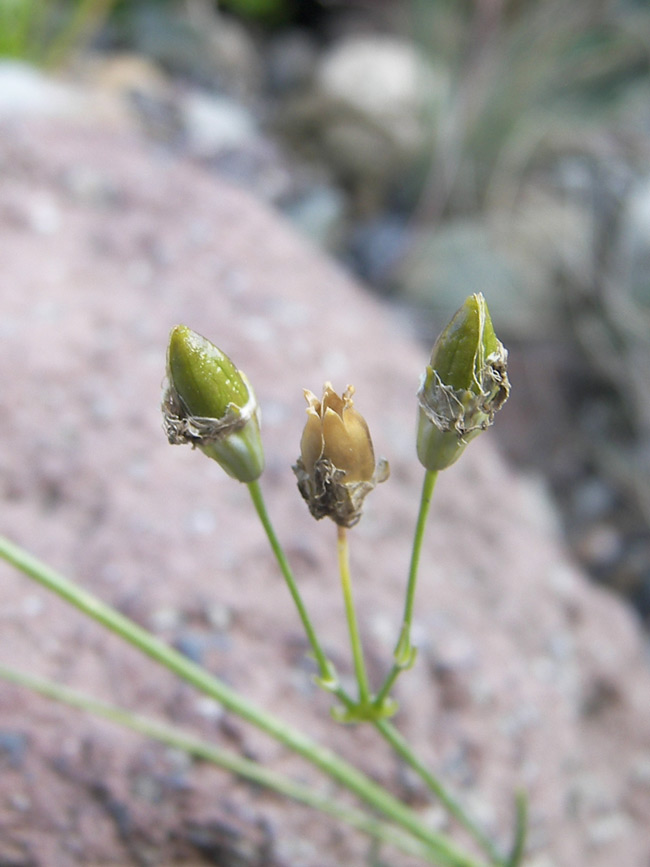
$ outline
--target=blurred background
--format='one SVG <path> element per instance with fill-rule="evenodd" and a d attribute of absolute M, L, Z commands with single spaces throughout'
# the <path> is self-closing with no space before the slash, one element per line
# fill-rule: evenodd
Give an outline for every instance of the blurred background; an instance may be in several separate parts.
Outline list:
<path fill-rule="evenodd" d="M 494 439 L 511 461 L 541 480 L 553 494 L 568 546 L 593 578 L 624 593 L 650 628 L 650 4 L 645 0 L 281 0 L 0 0 L 0 120 L 16 109 L 52 114 L 64 110 L 70 90 L 81 87 L 108 97 L 159 147 L 182 155 L 232 180 L 283 213 L 313 242 L 340 260 L 410 323 L 427 348 L 438 329 L 471 291 L 486 294 L 499 335 L 510 350 L 514 397 L 499 417 Z"/>

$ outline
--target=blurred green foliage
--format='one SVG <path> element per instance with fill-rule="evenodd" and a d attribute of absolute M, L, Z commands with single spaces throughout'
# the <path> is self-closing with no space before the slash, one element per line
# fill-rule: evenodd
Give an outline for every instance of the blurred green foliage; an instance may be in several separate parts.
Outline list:
<path fill-rule="evenodd" d="M 264 22 L 274 22 L 287 21 L 291 15 L 291 4 L 285 0 L 224 0 L 223 7 L 242 17 L 254 19 Z"/>
<path fill-rule="evenodd" d="M 434 218 L 445 212 L 469 213 L 483 210 L 491 195 L 517 183 L 534 160 L 556 149 L 573 148 L 578 134 L 618 123 L 627 96 L 634 86 L 647 81 L 650 70 L 650 3 L 583 0 L 504 0 L 498 3 L 473 0 L 414 0 L 415 31 L 419 45 L 438 61 L 442 60 L 452 73 L 453 84 L 443 126 L 433 129 L 432 175 L 429 180 L 428 209 Z"/>
<path fill-rule="evenodd" d="M 113 0 L 69 0 L 63 3 L 52 0 L 0 0 L 0 57 L 16 59 L 44 67 L 55 67 L 66 61 L 77 48 L 85 45 L 96 34 L 113 4 Z"/>
<path fill-rule="evenodd" d="M 9 58 L 23 61 L 42 67 L 51 68 L 61 65 L 77 50 L 84 47 L 96 36 L 109 14 L 113 13 L 113 20 L 124 23 L 132 16 L 152 7 L 166 7 L 172 11 L 182 9 L 183 4 L 177 0 L 0 0 L 0 58 Z M 280 24 L 290 20 L 294 9 L 290 0 L 224 0 L 220 6 L 243 18 L 270 24 Z"/>
<path fill-rule="evenodd" d="M 243 19 L 265 24 L 274 24 L 290 23 L 296 11 L 302 0 L 202 0 L 201 5 L 214 11 L 225 10 Z M 138 14 L 143 9 L 154 7 L 166 7 L 173 12 L 182 11 L 184 4 L 181 0 L 116 0 L 115 5 L 117 17 L 125 17 L 133 13 Z"/>

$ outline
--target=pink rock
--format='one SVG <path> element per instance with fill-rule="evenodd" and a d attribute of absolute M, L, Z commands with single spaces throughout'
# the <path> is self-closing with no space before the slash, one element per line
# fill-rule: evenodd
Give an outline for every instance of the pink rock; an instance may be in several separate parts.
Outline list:
<path fill-rule="evenodd" d="M 334 524 L 313 522 L 297 491 L 290 465 L 297 458 L 304 417 L 303 386 L 318 391 L 327 379 L 339 390 L 354 382 L 357 406 L 370 424 L 377 453 L 391 460 L 392 478 L 370 495 L 363 521 L 351 534 L 355 589 L 372 680 L 384 675 L 396 636 L 422 472 L 414 450 L 415 392 L 427 354 L 390 312 L 256 201 L 204 172 L 124 134 L 33 122 L 4 128 L 0 146 L 0 261 L 2 268 L 0 463 L 3 532 L 170 641 L 206 630 L 205 664 L 247 695 L 337 749 L 403 797 L 430 809 L 426 795 L 369 729 L 337 727 L 328 717 L 328 697 L 312 688 L 300 624 L 251 510 L 246 490 L 190 448 L 169 448 L 162 433 L 159 403 L 167 334 L 181 321 L 218 343 L 247 372 L 261 401 L 268 467 L 261 482 L 324 643 L 342 672 L 351 672 L 336 567 Z M 531 864 L 642 867 L 650 857 L 650 789 L 640 771 L 650 754 L 650 678 L 640 630 L 622 602 L 588 584 L 568 558 L 526 483 L 497 454 L 499 422 L 439 479 L 423 556 L 414 630 L 422 649 L 416 667 L 398 682 L 399 726 L 426 759 L 505 843 L 509 839 L 513 789 L 523 785 L 531 796 Z M 17 768 L 0 757 L 0 860 L 27 854 L 37 864 L 143 863 L 164 864 L 222 840 L 259 864 L 265 836 L 279 864 L 328 867 L 365 864 L 368 842 L 353 832 L 206 766 L 191 767 L 158 745 L 0 682 L 0 728 L 28 736 L 28 746 Z M 3 564 L 0 568 L 0 659 L 146 713 L 164 717 L 304 780 L 318 782 L 319 774 L 231 716 L 207 712 L 203 699 Z M 58 217 L 50 232 L 38 231 L 29 215 L 44 200 Z M 413 861 L 390 852 L 390 863 L 401 867 Z M 222 629 L 208 614 L 225 610 Z M 224 837 L 224 824 L 241 833 Z"/>

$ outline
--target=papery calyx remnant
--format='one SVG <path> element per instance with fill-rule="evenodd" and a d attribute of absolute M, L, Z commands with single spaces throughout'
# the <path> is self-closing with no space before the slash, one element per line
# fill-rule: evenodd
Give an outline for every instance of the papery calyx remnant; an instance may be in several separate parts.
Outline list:
<path fill-rule="evenodd" d="M 354 409 L 352 397 L 355 388 L 349 385 L 341 397 L 337 394 L 330 383 L 325 383 L 321 400 L 309 390 L 304 391 L 307 402 L 307 421 L 301 438 L 301 455 L 293 469 L 298 481 L 298 487 L 312 514 L 317 519 L 330 516 L 339 526 L 352 527 L 360 520 L 364 498 L 377 484 L 386 480 L 389 474 L 388 462 L 382 459 L 376 464 L 371 437 L 365 419 Z"/>
<path fill-rule="evenodd" d="M 162 404 L 164 426 L 169 442 L 173 444 L 190 443 L 218 462 L 229 475 L 248 484 L 260 477 L 264 467 L 264 456 L 260 433 L 260 411 L 253 391 L 245 375 L 237 369 L 229 357 L 208 340 L 185 326 L 179 324 L 171 332 L 167 356 L 167 378 Z"/>
<path fill-rule="evenodd" d="M 486 302 L 482 294 L 478 293 L 470 296 L 456 313 L 436 341 L 418 393 L 419 409 L 417 440 L 418 457 L 427 470 L 436 471 L 446 468 L 457 460 L 469 442 L 493 423 L 494 416 L 507 400 L 510 388 L 507 372 L 507 351 L 496 337 Z"/>

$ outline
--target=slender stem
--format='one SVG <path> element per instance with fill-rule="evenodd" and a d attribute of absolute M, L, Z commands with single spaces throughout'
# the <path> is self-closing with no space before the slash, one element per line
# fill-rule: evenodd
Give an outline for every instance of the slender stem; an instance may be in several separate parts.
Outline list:
<path fill-rule="evenodd" d="M 318 640 L 284 551 L 276 535 L 265 505 L 259 481 L 255 480 L 247 485 L 256 511 L 266 533 L 269 542 L 296 607 L 312 650 L 320 670 L 320 676 L 323 681 L 331 681 L 335 679 L 332 668 Z"/>
<path fill-rule="evenodd" d="M 401 634 L 395 652 L 397 660 L 380 691 L 374 699 L 374 706 L 381 708 L 395 681 L 406 665 L 399 658 L 400 653 L 407 657 L 412 655 L 410 636 L 419 563 L 428 514 L 438 473 L 434 471 L 426 471 L 423 481 L 419 510 L 414 535 Z M 503 864 L 501 857 L 490 839 L 445 787 L 416 756 L 408 743 L 392 724 L 376 716 L 371 720 L 374 726 L 395 751 L 415 770 L 430 790 L 462 826 L 466 828 L 495 864 Z M 338 527 L 338 550 L 339 566 L 357 681 L 359 685 L 360 702 L 363 706 L 370 701 L 370 693 L 352 593 L 346 528 Z M 271 544 L 285 576 L 289 575 L 288 583 L 299 612 L 304 611 L 296 585 L 280 544 L 272 531 L 267 530 Z M 348 709 L 353 705 L 348 697 L 344 694 L 339 696 Z M 305 613 L 303 621 L 311 625 Z M 270 521 L 264 512 L 269 528 Z"/>
<path fill-rule="evenodd" d="M 423 480 L 418 516 L 414 533 L 402 625 L 399 638 L 394 652 L 395 662 L 375 700 L 376 705 L 380 707 L 390 692 L 394 683 L 402 670 L 409 667 L 413 663 L 414 653 L 411 643 L 411 630 L 417 578 L 421 551 L 427 519 L 438 472 L 427 470 Z"/>
<path fill-rule="evenodd" d="M 236 714 L 307 760 L 364 801 L 384 814 L 428 845 L 440 863 L 452 867 L 477 867 L 476 861 L 454 845 L 447 837 L 427 829 L 413 811 L 400 802 L 354 767 L 298 730 L 259 707 L 99 599 L 75 584 L 4 537 L 0 536 L 0 556 L 39 583 L 137 648 L 143 653 L 220 703 L 226 709 Z"/>
<path fill-rule="evenodd" d="M 266 507 L 259 482 L 255 481 L 247 485 L 257 514 L 261 522 L 297 610 L 313 653 L 319 667 L 320 673 L 318 681 L 321 686 L 335 696 L 348 711 L 355 707 L 355 702 L 345 691 L 340 684 L 333 665 L 327 658 L 318 639 L 284 550 L 275 532 Z"/>
<path fill-rule="evenodd" d="M 421 495 L 419 511 L 414 535 L 405 605 L 403 621 L 410 631 L 411 626 L 417 578 L 421 551 L 425 528 L 434 488 L 437 480 L 438 472 L 427 470 L 424 477 Z"/>
<path fill-rule="evenodd" d="M 504 859 L 488 836 L 455 798 L 446 789 L 437 777 L 419 760 L 406 740 L 389 721 L 380 719 L 373 721 L 373 725 L 401 758 L 416 772 L 451 815 L 469 832 L 495 865 L 504 865 Z"/>
<path fill-rule="evenodd" d="M 295 782 L 281 774 L 263 767 L 257 762 L 244 758 L 229 750 L 225 750 L 186 733 L 178 728 L 99 700 L 87 694 L 0 664 L 0 678 L 30 689 L 39 694 L 109 720 L 202 760 L 208 761 L 243 778 L 251 781 L 343 821 L 360 831 L 431 863 L 435 863 L 430 852 L 425 845 L 384 822 L 370 816 L 362 811 L 332 800 L 308 787 Z"/>
<path fill-rule="evenodd" d="M 507 860 L 506 867 L 519 867 L 524 856 L 526 845 L 528 814 L 528 803 L 525 791 L 517 791 L 515 798 L 515 807 L 516 813 L 515 836 L 510 855 Z"/>
<path fill-rule="evenodd" d="M 403 666 L 396 664 L 394 664 L 379 691 L 376 695 L 374 701 L 375 706 L 379 709 L 383 706 L 390 693 L 395 682 L 403 670 Z"/>
<path fill-rule="evenodd" d="M 339 568 L 344 601 L 356 677 L 359 690 L 359 700 L 361 705 L 368 705 L 370 701 L 370 692 L 356 615 L 352 592 L 352 585 L 349 564 L 349 553 L 346 527 L 337 526 L 337 544 Z"/>

